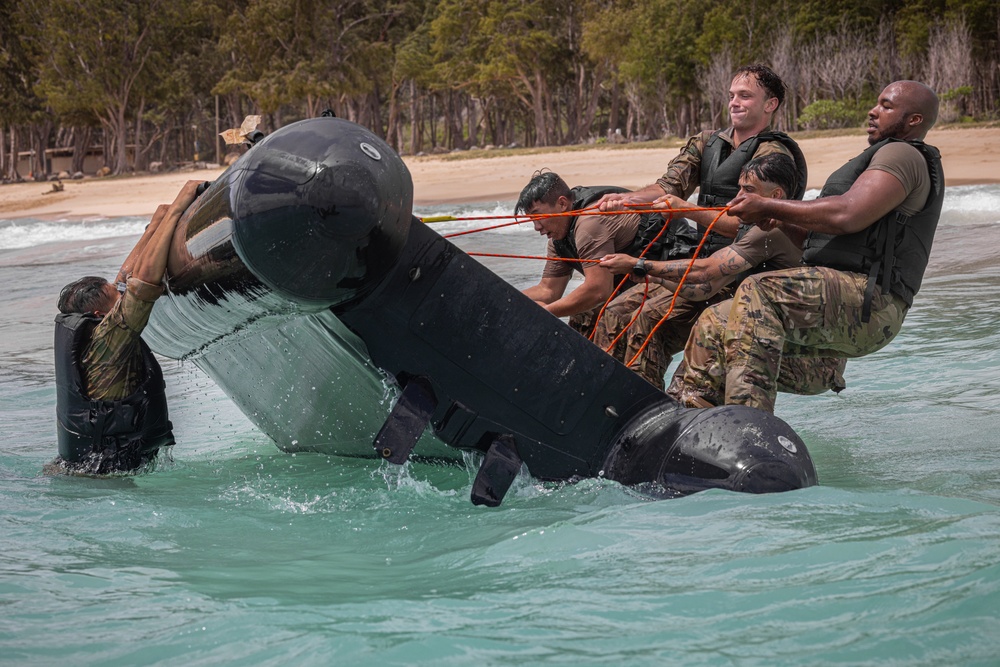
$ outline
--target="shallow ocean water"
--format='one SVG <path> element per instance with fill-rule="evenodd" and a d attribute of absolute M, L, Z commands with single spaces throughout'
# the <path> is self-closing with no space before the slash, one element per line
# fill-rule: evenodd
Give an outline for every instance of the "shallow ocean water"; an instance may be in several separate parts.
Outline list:
<path fill-rule="evenodd" d="M 1000 186 L 950 187 L 927 278 L 900 336 L 886 350 L 848 364 L 846 392 L 815 397 L 779 396 L 777 413 L 799 431 L 815 460 L 821 486 L 791 493 L 757 497 L 716 491 L 657 503 L 612 482 L 597 479 L 566 486 L 519 478 L 500 509 L 473 507 L 468 499 L 475 468 L 468 462 L 448 465 L 412 462 L 400 470 L 375 461 L 280 452 L 192 363 L 163 361 L 178 447 L 153 473 L 133 478 L 102 480 L 44 477 L 40 467 L 55 454 L 51 325 L 58 288 L 81 274 L 112 275 L 146 222 L 138 217 L 70 223 L 0 220 L 0 274 L 8 287 L 1 296 L 0 354 L 0 665 L 220 665 L 718 664 L 1000 665 L 1000 228 Z M 465 250 L 544 255 L 544 242 L 526 225 L 457 239 Z M 540 262 L 485 257 L 482 261 L 520 288 L 534 283 Z M 496 214 L 511 209 L 507 203 L 419 210 L 417 214 Z M 444 233 L 482 224 L 454 222 L 435 227 Z"/>

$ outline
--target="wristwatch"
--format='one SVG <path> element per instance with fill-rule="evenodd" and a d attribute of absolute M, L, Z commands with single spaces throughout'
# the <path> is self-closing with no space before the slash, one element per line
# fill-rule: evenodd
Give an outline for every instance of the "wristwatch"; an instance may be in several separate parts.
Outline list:
<path fill-rule="evenodd" d="M 632 270 L 633 275 L 639 278 L 643 278 L 647 276 L 648 272 L 646 265 L 646 260 L 644 257 L 640 257 Z"/>

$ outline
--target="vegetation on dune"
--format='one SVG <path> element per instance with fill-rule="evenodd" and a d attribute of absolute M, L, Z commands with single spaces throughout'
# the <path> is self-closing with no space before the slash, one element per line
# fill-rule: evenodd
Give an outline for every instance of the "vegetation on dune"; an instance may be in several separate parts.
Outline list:
<path fill-rule="evenodd" d="M 19 179 L 17 153 L 31 151 L 30 173 L 46 173 L 45 148 L 71 148 L 78 169 L 87 148 L 97 143 L 114 174 L 195 159 L 221 160 L 217 129 L 237 128 L 246 115 L 261 114 L 265 132 L 327 110 L 371 128 L 401 153 L 441 152 L 475 147 L 540 146 L 634 142 L 686 136 L 702 128 L 725 125 L 728 82 L 735 67 L 754 62 L 769 64 L 790 87 L 776 124 L 787 131 L 856 127 L 884 84 L 903 77 L 925 81 L 942 95 L 944 122 L 996 118 L 1000 94 L 1000 5 L 990 0 L 780 0 L 776 3 L 661 0 L 337 0 L 39 0 L 0 4 L 0 176 Z"/>

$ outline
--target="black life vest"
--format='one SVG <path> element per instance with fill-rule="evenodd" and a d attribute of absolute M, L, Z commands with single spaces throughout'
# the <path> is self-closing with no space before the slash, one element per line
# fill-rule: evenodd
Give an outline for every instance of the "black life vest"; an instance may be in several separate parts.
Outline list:
<path fill-rule="evenodd" d="M 61 314 L 56 317 L 54 346 L 55 358 L 57 429 L 59 456 L 75 468 L 92 473 L 102 473 L 135 469 L 153 458 L 159 448 L 174 445 L 172 426 L 168 418 L 164 379 L 160 367 L 147 344 L 140 340 L 144 364 L 144 377 L 135 391 L 123 400 L 91 400 L 84 395 L 79 361 L 80 356 L 100 318 L 86 314 Z"/>
<path fill-rule="evenodd" d="M 578 186 L 571 189 L 571 193 L 573 202 L 571 210 L 580 210 L 588 207 L 606 194 L 613 193 L 622 193 L 631 192 L 627 189 L 615 186 Z M 579 254 L 575 240 L 575 229 L 578 216 L 571 216 L 567 234 L 563 239 L 553 241 L 556 256 L 569 259 L 579 259 Z M 574 262 L 570 265 L 576 270 L 583 274 L 583 265 L 579 262 Z"/>
<path fill-rule="evenodd" d="M 798 187 L 789 199 L 802 199 L 805 192 L 808 175 L 806 161 L 797 143 L 784 132 L 767 130 L 744 141 L 734 149 L 730 143 L 721 138 L 721 131 L 714 132 L 706 143 L 701 159 L 699 194 L 697 204 L 702 207 L 726 206 L 739 193 L 739 177 L 744 166 L 753 158 L 762 142 L 777 141 L 787 148 L 792 155 L 798 172 Z M 706 257 L 732 243 L 733 239 L 713 231 L 709 235 L 699 256 Z M 706 227 L 698 225 L 699 237 L 705 233 Z"/>
<path fill-rule="evenodd" d="M 910 305 L 922 282 L 944 199 L 944 179 L 939 150 L 921 141 L 907 141 L 921 152 L 927 163 L 931 186 L 927 201 L 921 211 L 908 217 L 896 209 L 863 230 L 851 234 L 833 235 L 810 232 L 804 245 L 803 263 L 868 274 L 869 278 L 865 298 L 863 318 L 867 322 L 875 284 L 879 283 L 883 294 L 895 293 Z M 832 174 L 822 189 L 820 197 L 844 194 L 868 167 L 876 152 L 882 147 L 899 139 L 885 139 L 871 146 Z"/>

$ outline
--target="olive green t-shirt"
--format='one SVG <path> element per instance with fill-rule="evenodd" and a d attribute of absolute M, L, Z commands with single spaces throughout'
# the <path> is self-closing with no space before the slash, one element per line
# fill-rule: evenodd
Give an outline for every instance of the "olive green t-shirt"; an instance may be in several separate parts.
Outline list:
<path fill-rule="evenodd" d="M 574 230 L 574 237 L 579 259 L 599 259 L 608 254 L 623 252 L 631 246 L 637 234 L 640 216 L 636 214 L 626 215 L 587 215 L 578 217 Z M 547 261 L 543 271 L 543 277 L 563 277 L 573 274 L 573 263 L 564 261 Z M 547 250 L 547 256 L 552 257 L 557 255 L 554 244 L 550 240 Z M 595 265 L 585 264 L 584 268 Z"/>
<path fill-rule="evenodd" d="M 868 166 L 867 170 L 880 170 L 890 173 L 898 179 L 907 193 L 907 196 L 897 209 L 906 215 L 911 216 L 923 209 L 930 193 L 930 178 L 927 161 L 916 147 L 904 142 L 890 142 L 877 151 Z"/>

